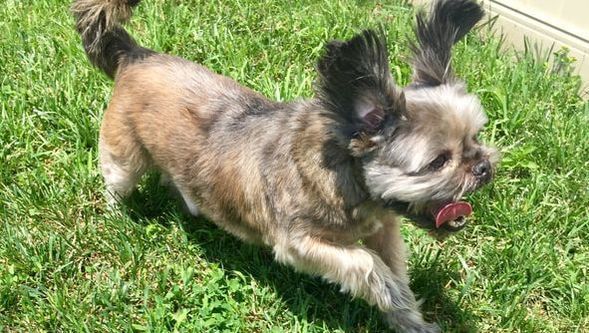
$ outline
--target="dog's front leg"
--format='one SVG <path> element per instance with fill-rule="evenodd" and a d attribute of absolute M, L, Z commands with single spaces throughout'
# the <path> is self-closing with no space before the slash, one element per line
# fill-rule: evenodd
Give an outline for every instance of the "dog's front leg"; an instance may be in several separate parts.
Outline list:
<path fill-rule="evenodd" d="M 406 262 L 407 258 L 405 244 L 400 231 L 400 223 L 396 217 L 392 216 L 381 221 L 383 225 L 378 231 L 364 239 L 364 244 L 370 249 L 376 252 L 380 257 L 390 268 L 394 275 L 408 283 L 409 283 L 409 278 L 407 272 L 407 266 Z"/>
<path fill-rule="evenodd" d="M 396 278 L 403 283 L 408 286 L 409 282 L 409 278 L 407 272 L 405 244 L 400 232 L 400 223 L 397 218 L 393 217 L 382 221 L 383 225 L 377 232 L 364 239 L 365 245 L 370 249 L 376 252 L 388 266 Z M 413 308 L 390 311 L 385 313 L 385 320 L 394 328 L 400 332 L 433 332 L 440 331 L 436 324 L 428 324 L 429 328 L 424 330 L 415 325 L 415 322 L 424 322 L 415 302 L 415 297 L 411 293 L 411 301 Z M 416 316 L 418 318 L 411 318 Z"/>
<path fill-rule="evenodd" d="M 348 291 L 354 296 L 363 298 L 371 304 L 377 305 L 386 315 L 386 320 L 399 332 L 439 332 L 439 328 L 434 324 L 426 323 L 423 319 L 414 296 L 405 278 L 396 276 L 377 254 L 360 245 L 351 245 L 345 246 L 332 243 L 310 236 L 291 238 L 291 239 L 274 247 L 275 254 L 278 261 L 292 265 L 299 270 L 309 273 L 320 275 L 329 281 L 340 284 L 343 291 Z"/>

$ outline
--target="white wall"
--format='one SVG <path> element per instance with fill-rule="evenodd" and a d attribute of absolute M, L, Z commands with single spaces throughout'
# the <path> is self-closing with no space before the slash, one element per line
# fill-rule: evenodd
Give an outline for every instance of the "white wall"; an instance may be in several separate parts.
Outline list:
<path fill-rule="evenodd" d="M 486 0 L 481 2 L 491 18 L 497 16 L 496 28 L 498 33 L 503 33 L 508 43 L 519 49 L 523 49 L 525 37 L 533 44 L 539 45 L 546 50 L 553 46 L 553 51 L 557 51 L 562 47 L 568 47 L 570 56 L 576 58 L 575 71 L 584 79 L 584 98 L 588 97 L 587 93 L 589 84 L 589 0 Z M 417 5 L 425 5 L 431 2 L 427 0 L 412 0 Z"/>

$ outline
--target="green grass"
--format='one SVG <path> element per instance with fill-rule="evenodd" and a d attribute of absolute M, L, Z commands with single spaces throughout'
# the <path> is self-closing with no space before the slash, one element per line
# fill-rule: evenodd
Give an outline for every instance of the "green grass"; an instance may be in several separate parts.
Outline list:
<path fill-rule="evenodd" d="M 0 256 L 0 331 L 13 332 L 125 331 L 262 332 L 378 332 L 385 329 L 376 310 L 339 292 L 337 287 L 274 263 L 269 250 L 245 245 L 207 221 L 193 219 L 181 213 L 178 204 L 166 191 L 158 187 L 156 176 L 146 177 L 128 207 L 107 213 L 97 163 L 97 136 L 101 115 L 108 101 L 112 83 L 88 64 L 73 26 L 66 0 L 5 0 L 0 8 Z M 411 251 L 412 288 L 425 300 L 424 311 L 428 319 L 438 321 L 448 332 L 589 332 L 589 105 L 578 97 L 579 79 L 564 71 L 552 71 L 546 60 L 533 52 L 517 53 L 502 51 L 500 40 L 484 36 L 485 26 L 456 47 L 455 70 L 468 81 L 469 89 L 480 96 L 491 120 L 483 137 L 503 151 L 503 161 L 494 183 L 472 199 L 476 208 L 475 222 L 466 230 L 440 244 L 408 224 L 403 230 Z M 400 84 L 407 84 L 411 70 L 406 63 L 413 11 L 405 2 L 335 1 L 177 1 L 149 0 L 141 5 L 129 29 L 143 45 L 198 61 L 279 101 L 311 96 L 315 62 L 326 39 L 347 38 L 362 28 L 383 25 L 388 28 L 392 73 Z"/>

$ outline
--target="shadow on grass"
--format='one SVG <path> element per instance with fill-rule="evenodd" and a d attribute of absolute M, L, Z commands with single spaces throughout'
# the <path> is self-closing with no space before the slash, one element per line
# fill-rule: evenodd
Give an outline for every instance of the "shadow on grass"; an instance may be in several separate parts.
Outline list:
<path fill-rule="evenodd" d="M 182 227 L 191 241 L 198 245 L 207 261 L 217 264 L 228 272 L 237 271 L 256 280 L 261 285 L 268 286 L 278 294 L 292 313 L 299 318 L 328 328 L 332 330 L 337 329 L 347 332 L 385 332 L 387 329 L 378 310 L 361 300 L 354 300 L 348 295 L 340 293 L 337 286 L 326 282 L 319 278 L 295 272 L 293 268 L 274 262 L 272 251 L 267 248 L 247 244 L 232 236 L 204 218 L 195 218 L 186 213 L 181 218 Z M 426 263 L 411 269 L 412 289 L 424 302 L 422 309 L 427 320 L 438 322 L 446 332 L 477 332 L 474 316 L 445 295 L 445 287 L 451 279 L 457 280 L 453 274 L 439 265 L 430 266 Z M 136 223 L 144 223 L 145 219 L 156 218 L 164 224 L 169 224 L 158 218 L 180 209 L 181 205 L 174 194 L 162 190 L 152 176 L 143 190 L 135 192 L 127 202 L 126 212 Z"/>
<path fill-rule="evenodd" d="M 440 263 L 429 266 L 424 265 L 411 267 L 411 288 L 419 297 L 425 301 L 422 306 L 422 310 L 428 319 L 439 323 L 442 327 L 444 332 L 451 332 L 464 333 L 479 332 L 476 325 L 477 319 L 468 309 L 462 308 L 456 301 L 447 296 L 445 290 L 448 288 L 456 288 L 455 286 L 447 287 L 450 281 L 455 281 L 460 280 L 456 272 L 445 269 Z"/>

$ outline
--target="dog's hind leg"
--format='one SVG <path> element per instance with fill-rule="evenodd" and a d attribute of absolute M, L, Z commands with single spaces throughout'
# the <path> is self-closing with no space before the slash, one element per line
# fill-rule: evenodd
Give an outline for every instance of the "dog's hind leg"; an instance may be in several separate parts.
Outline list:
<path fill-rule="evenodd" d="M 274 246 L 274 252 L 278 261 L 290 264 L 299 270 L 324 277 L 328 281 L 338 283 L 343 291 L 348 291 L 354 296 L 362 298 L 372 304 L 376 304 L 385 314 L 386 318 L 390 325 L 400 332 L 423 333 L 429 333 L 440 332 L 437 325 L 425 322 L 418 308 L 418 303 L 408 284 L 406 277 L 399 277 L 394 274 L 385 262 L 374 252 L 360 245 L 352 245 L 344 246 L 324 241 L 315 237 L 305 236 L 294 239 L 285 240 L 285 243 Z"/>
<path fill-rule="evenodd" d="M 123 153 L 116 148 L 105 143 L 101 140 L 99 149 L 100 167 L 105 183 L 107 200 L 110 205 L 115 204 L 121 200 L 127 198 L 133 191 L 140 178 L 146 170 L 148 165 L 144 152 L 140 152 L 136 147 L 131 148 L 127 147 L 122 148 Z"/>
<path fill-rule="evenodd" d="M 181 196 L 184 203 L 185 207 L 192 216 L 199 216 L 199 212 L 200 212 L 198 207 L 190 195 L 188 190 L 185 189 L 177 186 L 175 186 L 180 195 Z"/>
<path fill-rule="evenodd" d="M 150 163 L 150 159 L 147 152 L 134 136 L 134 132 L 125 127 L 125 123 L 120 121 L 113 121 L 107 112 L 101 130 L 99 142 L 99 161 L 101 170 L 105 183 L 107 200 L 110 205 L 114 204 L 127 197 L 131 194 L 140 178 L 146 171 Z"/>
<path fill-rule="evenodd" d="M 174 181 L 170 175 L 170 174 L 162 170 L 160 176 L 159 185 L 168 187 L 171 193 L 176 196 L 180 196 L 184 205 L 185 210 L 193 216 L 199 216 L 200 211 L 197 205 L 190 195 L 190 191 L 185 188 L 178 186 Z"/>

